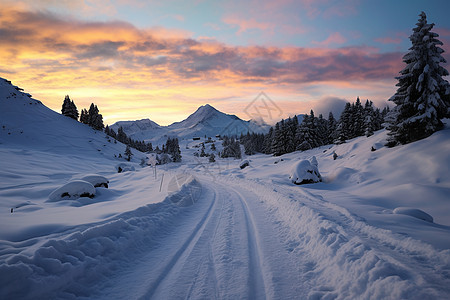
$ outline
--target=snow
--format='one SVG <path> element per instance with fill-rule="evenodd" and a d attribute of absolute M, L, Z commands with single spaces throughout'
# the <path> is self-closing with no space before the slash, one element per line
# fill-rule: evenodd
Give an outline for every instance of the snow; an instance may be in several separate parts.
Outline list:
<path fill-rule="evenodd" d="M 396 214 L 401 214 L 410 216 L 429 222 L 433 223 L 433 217 L 428 214 L 425 212 L 419 209 L 406 207 L 399 207 L 397 208 L 396 208 L 392 211 Z"/>
<path fill-rule="evenodd" d="M 310 160 L 301 160 L 295 163 L 292 168 L 290 173 L 289 178 L 292 182 L 299 185 L 302 184 L 322 182 L 322 178 L 319 172 L 318 167 L 318 163 L 314 155 Z"/>
<path fill-rule="evenodd" d="M 240 169 L 241 161 L 216 155 L 216 162 L 210 163 L 207 157 L 193 156 L 203 137 L 199 141 L 183 140 L 181 147 L 183 161 L 154 167 L 139 166 L 139 161 L 147 156 L 137 151 L 130 162 L 116 157 L 126 149 L 123 144 L 110 142 L 104 134 L 50 110 L 0 79 L 0 265 L 0 299 L 137 299 L 222 298 L 317 299 L 430 299 L 447 299 L 450 295 L 450 143 L 449 120 L 444 129 L 421 141 L 392 148 L 384 147 L 387 132 L 382 130 L 369 137 L 356 138 L 339 145 L 331 145 L 276 157 L 259 154 L 242 158 L 251 161 L 251 168 Z M 95 198 L 61 199 L 55 202 L 48 201 L 51 193 L 68 183 L 69 187 L 83 178 L 90 182 L 90 175 L 109 181 L 109 188 L 95 187 Z M 308 163 L 311 168 L 319 166 L 323 182 L 298 186 L 287 179 L 293 168 Z M 118 165 L 135 171 L 117 173 Z M 217 151 L 221 150 L 221 141 L 215 140 Z"/>
<path fill-rule="evenodd" d="M 52 192 L 49 196 L 49 201 L 54 202 L 66 199 L 74 200 L 82 197 L 86 197 L 93 198 L 95 195 L 95 187 L 89 182 L 81 180 L 76 180 L 66 184 Z"/>
<path fill-rule="evenodd" d="M 105 177 L 101 175 L 95 174 L 90 174 L 81 178 L 80 180 L 89 182 L 91 184 L 95 187 L 103 187 L 108 188 L 108 186 L 109 180 Z"/>

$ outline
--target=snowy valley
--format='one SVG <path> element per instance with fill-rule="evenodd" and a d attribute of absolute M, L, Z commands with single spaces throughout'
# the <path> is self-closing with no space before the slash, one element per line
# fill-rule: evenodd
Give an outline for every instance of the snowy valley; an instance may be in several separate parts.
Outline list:
<path fill-rule="evenodd" d="M 420 141 L 391 148 L 385 147 L 387 135 L 384 129 L 369 137 L 358 137 L 339 145 L 332 145 L 276 156 L 260 154 L 245 156 L 241 160 L 216 156 L 216 162 L 194 155 L 203 142 L 207 153 L 219 153 L 222 141 L 212 136 L 216 149 L 203 137 L 212 133 L 197 131 L 198 121 L 162 127 L 148 120 L 143 131 L 138 124 L 128 124 L 136 139 L 152 139 L 150 132 L 161 132 L 161 136 L 178 133 L 183 162 L 155 166 L 142 165 L 141 160 L 150 156 L 133 149 L 131 162 L 119 157 L 126 147 L 103 133 L 53 111 L 0 78 L 0 266 L 0 299 L 243 299 L 444 299 L 450 296 L 450 121 L 446 120 L 445 128 Z M 90 174 L 108 179 L 108 187 L 95 187 L 91 197 L 50 197 L 53 191 Z M 323 182 L 296 186 L 289 178 L 294 164 L 315 157 Z M 224 115 L 207 105 L 198 110 L 214 115 L 219 125 Z M 248 161 L 248 166 L 241 168 L 243 159 Z M 203 124 L 207 129 L 215 126 Z"/>

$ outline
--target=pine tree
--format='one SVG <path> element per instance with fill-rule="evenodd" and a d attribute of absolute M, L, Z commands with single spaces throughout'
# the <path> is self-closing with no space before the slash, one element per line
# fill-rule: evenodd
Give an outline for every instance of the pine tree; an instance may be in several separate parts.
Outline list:
<path fill-rule="evenodd" d="M 403 61 L 407 66 L 400 72 L 400 76 L 396 77 L 398 89 L 396 93 L 388 100 L 397 104 L 388 118 L 388 128 L 389 132 L 388 145 L 393 146 L 400 144 L 404 144 L 428 137 L 434 132 L 443 128 L 442 118 L 450 117 L 450 84 L 442 77 L 449 75 L 448 71 L 439 64 L 447 62 L 441 55 L 444 51 L 440 46 L 444 44 L 436 38 L 439 35 L 431 31 L 435 23 L 427 24 L 426 14 L 422 12 L 410 38 L 412 45 L 409 52 L 403 57 Z"/>
<path fill-rule="evenodd" d="M 87 110 L 86 109 L 82 109 L 80 117 L 80 121 L 81 123 L 89 125 L 89 114 Z"/>
<path fill-rule="evenodd" d="M 78 120 L 79 114 L 76 106 L 74 102 L 71 100 L 70 99 L 69 95 L 66 95 L 64 100 L 63 102 L 62 109 L 61 111 L 64 116 L 67 116 L 76 120 Z"/>
<path fill-rule="evenodd" d="M 211 153 L 209 157 L 209 161 L 210 163 L 215 162 L 215 157 L 214 153 Z"/>
<path fill-rule="evenodd" d="M 132 153 L 129 145 L 127 145 L 124 153 L 125 156 L 127 161 L 130 161 L 132 156 L 134 155 Z"/>
<path fill-rule="evenodd" d="M 335 133 L 337 125 L 337 122 L 332 112 L 329 112 L 329 114 L 327 126 L 327 144 L 329 144 L 333 143 L 336 139 Z"/>
<path fill-rule="evenodd" d="M 104 126 L 103 122 L 103 118 L 101 114 L 99 114 L 99 110 L 96 104 L 95 106 L 92 102 L 88 112 L 88 125 L 97 130 L 103 130 Z"/>

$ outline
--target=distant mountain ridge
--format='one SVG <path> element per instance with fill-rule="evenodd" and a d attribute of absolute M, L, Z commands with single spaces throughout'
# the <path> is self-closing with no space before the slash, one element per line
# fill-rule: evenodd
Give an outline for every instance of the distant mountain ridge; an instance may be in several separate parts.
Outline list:
<path fill-rule="evenodd" d="M 118 121 L 109 127 L 116 131 L 121 127 L 127 135 L 133 139 L 140 140 L 150 141 L 154 143 L 159 143 L 164 142 L 169 137 L 177 137 L 181 139 L 186 139 L 203 136 L 213 137 L 217 135 L 235 135 L 246 134 L 247 132 L 264 133 L 268 132 L 270 125 L 261 122 L 245 121 L 235 115 L 227 114 L 221 112 L 209 104 L 207 104 L 200 107 L 183 121 L 177 122 L 167 126 L 161 126 L 149 119 L 145 119 L 133 121 Z"/>

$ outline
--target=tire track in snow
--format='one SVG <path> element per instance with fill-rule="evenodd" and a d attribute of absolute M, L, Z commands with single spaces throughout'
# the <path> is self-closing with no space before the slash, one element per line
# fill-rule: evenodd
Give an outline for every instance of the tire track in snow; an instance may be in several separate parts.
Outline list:
<path fill-rule="evenodd" d="M 197 224 L 192 232 L 177 251 L 175 253 L 166 265 L 164 266 L 156 280 L 149 285 L 150 287 L 144 295 L 139 298 L 142 299 L 148 299 L 152 297 L 163 283 L 166 278 L 172 271 L 179 261 L 188 251 L 192 250 L 193 245 L 197 242 L 201 235 L 208 221 L 211 217 L 214 211 L 214 208 L 216 204 L 216 194 L 213 200 L 209 206 L 207 211 L 201 219 Z"/>
<path fill-rule="evenodd" d="M 240 192 L 235 189 L 231 188 L 236 195 L 237 195 L 244 213 L 245 220 L 247 231 L 248 252 L 249 260 L 249 279 L 248 277 L 249 292 L 248 299 L 266 299 L 267 292 L 263 274 L 262 254 L 260 250 L 260 244 L 258 239 L 258 235 L 253 218 L 246 202 L 246 201 Z"/>

